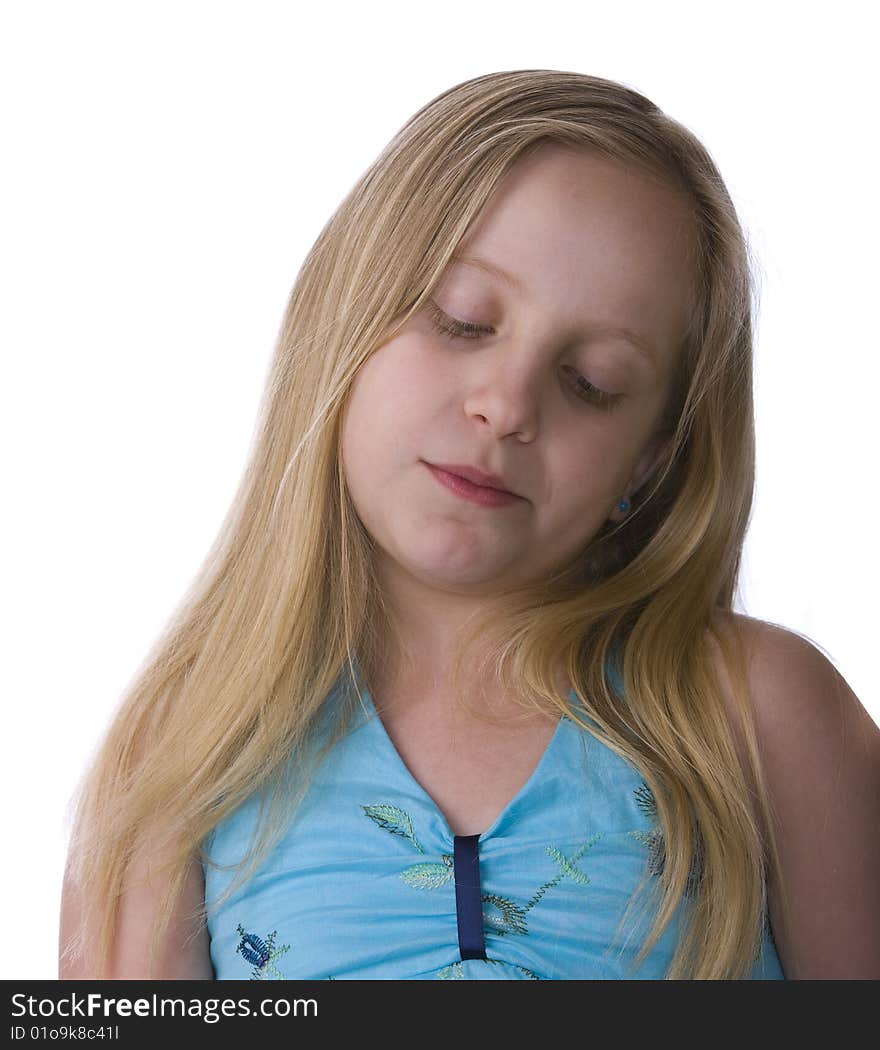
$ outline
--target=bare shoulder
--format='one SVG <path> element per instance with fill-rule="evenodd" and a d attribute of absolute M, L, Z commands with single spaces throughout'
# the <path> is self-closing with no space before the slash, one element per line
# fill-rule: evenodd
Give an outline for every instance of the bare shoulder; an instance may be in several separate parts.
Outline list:
<path fill-rule="evenodd" d="M 880 728 L 828 657 L 814 643 L 783 627 L 737 614 L 725 614 L 717 620 L 721 631 L 736 630 L 745 644 L 749 694 L 773 814 L 783 879 L 790 903 L 790 920 L 783 918 L 778 888 L 772 879 L 768 884 L 769 912 L 774 937 L 786 977 L 800 979 L 880 979 L 880 831 Z M 719 677 L 725 690 L 730 687 L 725 668 L 719 665 Z"/>
<path fill-rule="evenodd" d="M 157 916 L 160 897 L 166 886 L 164 876 L 155 874 L 163 858 L 160 851 L 151 849 L 145 842 L 127 873 L 119 908 L 115 940 L 110 963 L 110 980 L 148 979 L 146 964 L 154 922 Z M 183 888 L 170 924 L 160 945 L 155 979 L 193 980 L 214 980 L 214 974 L 210 954 L 210 939 L 206 924 L 194 916 L 204 899 L 204 876 L 200 860 L 194 856 L 187 866 Z M 66 869 L 62 891 L 59 930 L 59 979 L 76 980 L 94 979 L 96 958 L 97 930 L 85 928 L 82 890 L 73 882 Z M 68 950 L 78 937 L 82 941 L 80 953 L 72 956 Z"/>
<path fill-rule="evenodd" d="M 854 758 L 856 752 L 869 762 L 878 760 L 880 729 L 831 660 L 813 643 L 795 632 L 774 624 L 739 614 L 723 614 L 716 622 L 723 631 L 736 631 L 744 643 L 750 697 L 762 744 L 771 753 L 778 751 L 790 755 L 792 762 L 807 757 L 820 760 L 821 755 Z M 716 645 L 714 650 L 725 685 L 729 685 L 729 677 Z"/>

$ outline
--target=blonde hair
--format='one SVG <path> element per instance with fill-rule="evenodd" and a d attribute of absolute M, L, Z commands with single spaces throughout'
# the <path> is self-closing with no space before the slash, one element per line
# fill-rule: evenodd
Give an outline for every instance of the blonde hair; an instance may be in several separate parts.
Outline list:
<path fill-rule="evenodd" d="M 248 463 L 232 505 L 203 566 L 125 693 L 78 789 L 68 871 L 84 892 L 87 924 L 100 930 L 98 976 L 106 975 L 126 869 L 147 833 L 167 855 L 168 884 L 153 933 L 149 967 L 180 895 L 186 869 L 216 825 L 256 791 L 262 794 L 260 829 L 226 897 L 245 882 L 276 845 L 304 795 L 314 767 L 306 757 L 326 699 L 346 667 L 354 683 L 356 660 L 370 683 L 394 631 L 374 571 L 374 545 L 349 500 L 340 455 L 341 422 L 353 379 L 366 359 L 393 336 L 431 293 L 459 242 L 514 163 L 549 142 L 595 151 L 664 181 L 690 201 L 698 247 L 693 305 L 663 426 L 672 440 L 665 462 L 625 522 L 604 524 L 575 561 L 550 579 L 506 592 L 463 634 L 455 681 L 471 646 L 478 642 L 483 666 L 527 707 L 567 714 L 638 768 L 651 791 L 663 837 L 663 869 L 652 882 L 661 900 L 638 962 L 650 952 L 698 872 L 689 920 L 666 975 L 668 979 L 739 979 L 759 956 L 766 920 L 766 871 L 779 868 L 749 702 L 741 638 L 727 629 L 753 495 L 752 280 L 747 243 L 728 193 L 709 154 L 692 133 L 635 90 L 606 79 L 555 70 L 516 70 L 482 75 L 446 90 L 410 117 L 324 226 L 297 275 L 280 330 Z M 713 638 L 726 658 L 760 810 L 756 817 L 712 657 Z M 584 722 L 558 692 L 555 674 L 562 665 L 592 722 Z M 344 713 L 326 746 L 346 730 Z"/>

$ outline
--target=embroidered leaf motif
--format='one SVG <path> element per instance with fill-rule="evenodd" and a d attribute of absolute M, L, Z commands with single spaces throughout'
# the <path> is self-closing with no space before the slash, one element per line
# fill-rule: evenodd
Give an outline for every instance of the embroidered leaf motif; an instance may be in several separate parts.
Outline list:
<path fill-rule="evenodd" d="M 649 872 L 652 876 L 659 876 L 663 871 L 665 856 L 664 840 L 661 832 L 657 829 L 646 832 L 636 828 L 629 834 L 649 849 L 649 858 L 648 862 Z"/>
<path fill-rule="evenodd" d="M 437 975 L 437 979 L 464 979 L 462 964 L 458 962 L 440 969 Z M 528 979 L 535 980 L 541 980 L 542 978 L 532 971 L 522 966 L 514 966 L 514 968 L 524 974 Z M 479 960 L 486 964 L 497 964 L 503 962 L 500 960 L 489 959 Z"/>
<path fill-rule="evenodd" d="M 547 849 L 548 854 L 557 862 L 565 875 L 567 875 L 580 885 L 587 885 L 590 881 L 589 877 L 581 871 L 570 861 L 566 858 L 562 852 L 555 847 L 549 846 Z"/>
<path fill-rule="evenodd" d="M 364 812 L 380 827 L 394 834 L 404 837 L 411 841 L 420 853 L 425 853 L 423 848 L 416 837 L 411 817 L 403 810 L 387 802 L 373 805 L 363 805 Z"/>
<path fill-rule="evenodd" d="M 538 975 L 532 971 L 522 966 L 516 967 L 530 979 L 535 980 L 541 980 L 542 978 Z"/>
<path fill-rule="evenodd" d="M 400 877 L 409 885 L 421 889 L 434 889 L 449 882 L 454 877 L 453 857 L 447 854 L 443 856 L 443 863 L 431 862 L 423 862 L 412 865 L 400 873 Z"/>
<path fill-rule="evenodd" d="M 637 804 L 647 818 L 652 820 L 656 820 L 657 816 L 656 802 L 653 793 L 647 783 L 643 781 L 639 787 L 634 792 Z"/>
<path fill-rule="evenodd" d="M 578 883 L 584 885 L 590 882 L 588 877 L 575 866 L 585 852 L 597 841 L 603 837 L 603 833 L 597 833 L 580 846 L 571 858 L 566 858 L 556 847 L 550 846 L 546 847 L 547 853 L 560 865 L 561 871 L 552 879 L 541 886 L 527 903 L 525 909 L 527 911 L 534 907 L 540 901 L 547 891 L 559 884 L 566 876 L 570 876 Z"/>
<path fill-rule="evenodd" d="M 631 830 L 629 834 L 647 847 L 651 847 L 657 839 L 657 832 L 655 831 L 646 832 L 640 829 Z"/>
<path fill-rule="evenodd" d="M 504 935 L 510 933 L 527 934 L 528 930 L 526 914 L 523 908 L 507 898 L 492 894 L 483 894 L 481 898 L 482 902 L 489 905 L 488 909 L 483 909 L 483 925 L 489 927 L 490 931 L 498 935 Z"/>
<path fill-rule="evenodd" d="M 255 934 L 246 932 L 239 923 L 236 930 L 242 939 L 235 950 L 248 962 L 252 964 L 253 968 L 251 976 L 252 980 L 278 979 L 283 980 L 288 979 L 274 966 L 275 961 L 289 950 L 290 945 L 285 945 L 279 948 L 275 948 L 274 941 L 278 931 L 274 931 L 264 940 Z"/>
<path fill-rule="evenodd" d="M 539 976 L 532 971 L 522 966 L 518 966 L 513 967 L 525 975 L 530 979 L 537 980 L 542 980 Z M 502 962 L 502 960 L 490 959 L 481 960 L 488 964 L 498 964 Z"/>
<path fill-rule="evenodd" d="M 649 849 L 648 869 L 651 876 L 660 876 L 664 870 L 666 857 L 665 838 L 659 822 L 655 798 L 649 786 L 643 781 L 638 789 L 634 790 L 637 802 L 642 811 L 654 822 L 655 827 L 647 832 L 637 829 L 629 833 Z M 702 875 L 702 840 L 698 830 L 694 855 L 684 891 L 685 896 L 694 897 L 698 893 Z"/>

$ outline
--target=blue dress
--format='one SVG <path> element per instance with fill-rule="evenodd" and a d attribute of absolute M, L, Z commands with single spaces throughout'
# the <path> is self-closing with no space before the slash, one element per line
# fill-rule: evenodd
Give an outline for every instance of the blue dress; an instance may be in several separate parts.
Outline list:
<path fill-rule="evenodd" d="M 211 957 L 216 979 L 465 979 L 488 980 L 585 979 L 663 979 L 690 896 L 686 894 L 668 927 L 641 966 L 633 967 L 653 914 L 640 912 L 620 931 L 617 927 L 644 870 L 659 874 L 664 845 L 652 794 L 635 767 L 568 717 L 563 717 L 533 774 L 487 830 L 478 836 L 454 836 L 440 809 L 408 770 L 380 720 L 367 689 L 351 729 L 325 756 L 304 800 L 279 843 L 256 873 L 221 907 L 211 906 L 236 872 L 213 867 L 238 863 L 248 848 L 259 810 L 258 792 L 218 824 L 205 843 L 209 861 L 204 866 Z M 749 979 L 785 979 L 768 926 Z M 332 714 L 336 685 L 325 709 Z"/>

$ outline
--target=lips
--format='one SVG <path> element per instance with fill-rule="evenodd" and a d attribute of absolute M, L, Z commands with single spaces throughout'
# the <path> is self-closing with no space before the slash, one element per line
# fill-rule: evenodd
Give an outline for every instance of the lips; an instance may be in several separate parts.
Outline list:
<path fill-rule="evenodd" d="M 477 468 L 468 465 L 438 463 L 429 464 L 449 473 L 465 479 L 473 484 L 514 495 L 518 495 L 509 488 L 500 476 L 484 472 Z"/>
<path fill-rule="evenodd" d="M 455 473 L 429 463 L 424 462 L 429 471 L 441 485 L 461 499 L 486 508 L 502 508 L 524 503 L 523 498 L 508 491 L 477 484 Z"/>

